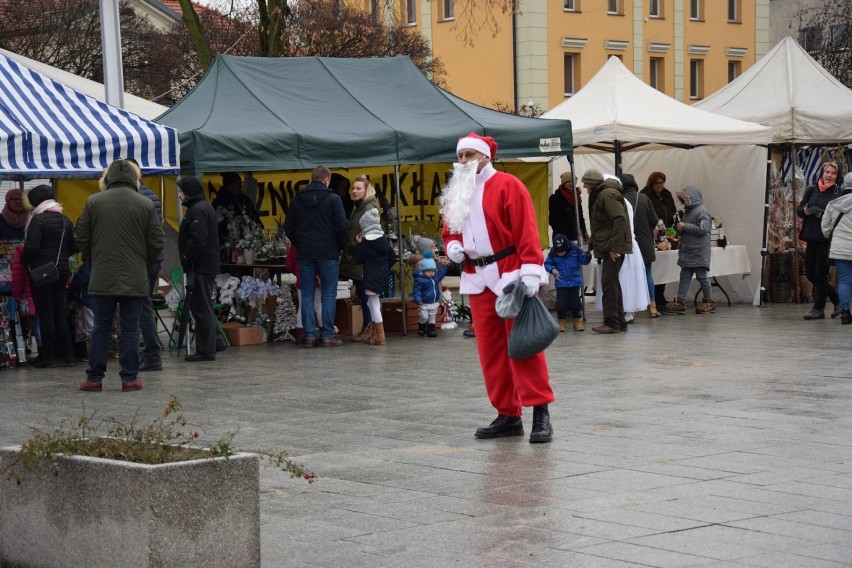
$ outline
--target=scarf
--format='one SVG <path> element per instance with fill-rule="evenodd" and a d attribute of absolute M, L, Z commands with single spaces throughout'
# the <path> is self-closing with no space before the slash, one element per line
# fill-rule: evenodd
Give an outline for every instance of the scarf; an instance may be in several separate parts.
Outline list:
<path fill-rule="evenodd" d="M 574 189 L 568 190 L 564 186 L 560 186 L 559 190 L 561 194 L 566 200 L 571 207 L 575 207 L 574 194 Z M 577 191 L 577 203 L 581 205 L 582 201 L 581 196 L 579 191 Z"/>
<path fill-rule="evenodd" d="M 27 222 L 28 214 L 27 210 L 23 210 L 19 213 L 12 211 L 8 205 L 11 191 L 6 196 L 7 201 L 0 214 L 9 226 L 18 229 L 23 228 Z M 20 196 L 20 190 L 18 190 L 18 196 Z"/>
<path fill-rule="evenodd" d="M 829 184 L 825 182 L 824 182 L 822 177 L 820 177 L 817 184 L 820 192 L 824 192 L 833 187 L 837 184 Z"/>
<path fill-rule="evenodd" d="M 30 223 L 35 216 L 47 211 L 54 211 L 60 213 L 63 211 L 62 205 L 51 199 L 49 199 L 44 201 L 34 208 L 26 221 L 24 228 L 26 234 Z"/>

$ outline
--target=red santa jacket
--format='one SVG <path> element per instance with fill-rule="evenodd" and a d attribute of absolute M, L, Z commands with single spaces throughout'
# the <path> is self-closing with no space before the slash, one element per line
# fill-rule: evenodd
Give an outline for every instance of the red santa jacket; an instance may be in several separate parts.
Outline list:
<path fill-rule="evenodd" d="M 483 267 L 464 264 L 459 291 L 463 294 L 477 294 L 488 288 L 497 295 L 501 295 L 504 285 L 528 275 L 538 276 L 541 284 L 546 284 L 548 280 L 543 265 L 543 256 L 534 208 L 529 191 L 520 180 L 508 173 L 496 171 L 489 163 L 476 177 L 476 190 L 470 202 L 470 212 L 464 223 L 462 233 L 451 233 L 445 224 L 442 235 L 445 248 L 453 241 L 460 241 L 464 247 L 466 259 L 476 259 L 492 255 L 512 246 L 516 252 Z"/>

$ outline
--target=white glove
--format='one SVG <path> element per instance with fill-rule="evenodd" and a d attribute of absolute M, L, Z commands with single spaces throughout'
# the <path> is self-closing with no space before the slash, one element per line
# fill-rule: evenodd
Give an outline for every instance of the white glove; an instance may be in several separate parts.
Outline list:
<path fill-rule="evenodd" d="M 528 297 L 533 297 L 537 293 L 539 289 L 540 283 L 539 277 L 534 275 L 526 275 L 521 278 L 522 282 L 526 288 L 525 295 Z"/>
<path fill-rule="evenodd" d="M 452 262 L 459 263 L 464 260 L 464 249 L 462 244 L 458 241 L 452 241 L 447 247 L 446 251 L 447 255 Z"/>
<path fill-rule="evenodd" d="M 551 270 L 551 274 L 558 280 L 561 279 L 561 274 L 558 270 L 558 269 L 555 268 Z"/>

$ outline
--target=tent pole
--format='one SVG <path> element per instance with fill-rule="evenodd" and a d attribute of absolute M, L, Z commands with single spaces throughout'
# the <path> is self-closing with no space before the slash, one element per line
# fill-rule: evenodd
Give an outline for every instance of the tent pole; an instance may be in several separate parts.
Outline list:
<path fill-rule="evenodd" d="M 575 165 L 573 161 L 573 154 L 566 156 L 570 166 L 571 171 L 573 194 L 574 195 L 576 232 L 575 236 L 578 243 L 582 243 L 582 234 L 580 220 L 580 202 L 578 197 L 577 180 L 575 173 Z M 585 283 L 582 271 L 580 271 L 581 281 L 580 293 L 581 295 L 581 310 L 583 321 L 586 322 L 585 299 Z"/>
<path fill-rule="evenodd" d="M 799 243 L 796 234 L 797 201 L 795 181 L 796 179 L 797 161 L 795 141 L 790 146 L 792 168 L 791 169 L 791 175 L 792 203 L 793 211 L 792 213 L 793 221 L 791 225 L 792 236 L 792 240 L 794 244 L 794 264 L 798 270 L 799 248 Z M 800 303 L 800 278 L 797 270 L 794 280 L 794 296 L 796 303 Z"/>
<path fill-rule="evenodd" d="M 394 164 L 396 202 L 396 222 L 395 220 L 397 238 L 397 242 L 401 244 L 401 218 L 400 209 L 401 199 L 400 176 L 400 168 L 399 164 Z M 406 298 L 404 276 L 401 257 L 399 263 L 400 268 L 399 272 L 400 278 L 399 277 L 400 294 L 402 313 L 402 332 L 404 336 L 407 335 L 407 323 Z"/>
<path fill-rule="evenodd" d="M 767 145 L 767 158 L 765 188 L 764 208 L 763 223 L 763 233 L 761 253 L 761 267 L 759 287 L 759 299 L 758 306 L 763 308 L 764 302 L 765 288 L 763 284 L 766 266 L 766 261 L 768 254 L 768 222 L 770 202 L 771 171 L 772 167 L 772 144 Z"/>
<path fill-rule="evenodd" d="M 614 140 L 614 147 L 615 175 L 619 177 L 622 173 L 622 144 L 620 140 Z"/>

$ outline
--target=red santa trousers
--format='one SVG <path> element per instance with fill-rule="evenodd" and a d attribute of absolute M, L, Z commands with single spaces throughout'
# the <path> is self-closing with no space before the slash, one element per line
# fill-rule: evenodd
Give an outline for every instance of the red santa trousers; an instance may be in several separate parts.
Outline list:
<path fill-rule="evenodd" d="M 555 399 L 549 381 L 549 375 L 545 356 L 543 352 L 526 359 L 513 359 L 508 357 L 508 338 L 515 319 L 501 319 L 495 311 L 496 294 L 486 288 L 482 293 L 470 295 L 469 300 L 476 333 L 476 341 L 487 394 L 491 403 L 499 414 L 515 417 L 522 415 L 522 406 L 536 406 L 550 403 Z"/>

